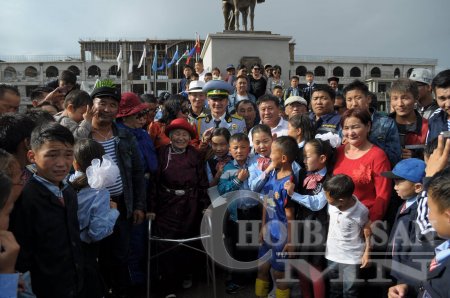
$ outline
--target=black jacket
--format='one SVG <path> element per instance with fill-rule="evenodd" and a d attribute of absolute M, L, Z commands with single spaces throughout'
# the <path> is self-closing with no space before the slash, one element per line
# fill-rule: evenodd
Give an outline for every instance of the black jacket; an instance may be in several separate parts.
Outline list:
<path fill-rule="evenodd" d="M 83 264 L 81 248 L 79 225 L 77 214 L 78 207 L 76 194 L 72 187 L 68 185 L 63 191 L 65 208 L 60 202 L 56 196 L 33 177 L 25 186 L 21 195 L 15 205 L 11 218 L 10 228 L 20 246 L 20 251 L 17 262 L 16 267 L 20 272 L 30 271 L 33 291 L 37 297 L 54 298 L 76 297 L 83 287 Z"/>
<path fill-rule="evenodd" d="M 431 297 L 435 298 L 439 297 L 442 298 L 446 297 L 450 297 L 450 288 L 449 284 L 450 278 L 450 258 L 447 258 L 445 262 L 440 266 L 436 268 L 430 272 L 428 272 L 427 280 L 419 287 L 419 293 L 418 297 Z"/>

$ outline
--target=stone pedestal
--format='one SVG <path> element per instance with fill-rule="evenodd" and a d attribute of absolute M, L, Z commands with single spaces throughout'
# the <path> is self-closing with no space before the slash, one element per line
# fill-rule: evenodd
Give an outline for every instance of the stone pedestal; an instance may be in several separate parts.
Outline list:
<path fill-rule="evenodd" d="M 288 80 L 290 65 L 289 43 L 293 37 L 289 36 L 283 36 L 266 31 L 245 32 L 241 31 L 226 31 L 222 33 L 212 33 L 207 36 L 202 50 L 201 57 L 203 61 L 205 69 L 211 71 L 213 67 L 218 67 L 221 71 L 223 78 L 226 74 L 226 66 L 231 63 L 236 67 L 240 63 L 248 64 L 256 62 L 260 62 L 263 66 L 265 64 L 278 65 L 282 67 L 282 78 L 288 86 Z"/>

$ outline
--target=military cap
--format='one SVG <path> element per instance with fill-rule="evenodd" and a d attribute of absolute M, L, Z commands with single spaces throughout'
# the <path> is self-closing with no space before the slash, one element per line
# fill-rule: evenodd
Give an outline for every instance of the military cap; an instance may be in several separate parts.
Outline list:
<path fill-rule="evenodd" d="M 212 80 L 207 82 L 203 88 L 203 90 L 207 95 L 207 97 L 213 99 L 217 99 L 228 98 L 229 94 L 233 92 L 233 86 L 230 84 L 222 80 Z"/>

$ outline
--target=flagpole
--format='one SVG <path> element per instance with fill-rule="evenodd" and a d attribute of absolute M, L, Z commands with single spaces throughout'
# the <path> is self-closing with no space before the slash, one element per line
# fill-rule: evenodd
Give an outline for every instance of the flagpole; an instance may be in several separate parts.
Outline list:
<path fill-rule="evenodd" d="M 144 90 L 144 94 L 146 93 L 147 81 L 147 79 L 145 73 L 146 69 L 146 65 L 145 60 L 146 60 L 144 57 L 143 65 L 144 69 L 143 70 L 143 75 L 145 79 Z M 144 46 L 144 51 L 146 50 Z"/>
<path fill-rule="evenodd" d="M 154 95 L 157 96 L 157 78 L 156 80 L 157 74 L 157 68 L 154 72 Z M 156 57 L 157 54 L 157 45 L 155 44 L 154 49 L 154 53 Z M 157 58 L 158 57 L 154 58 L 157 62 Z"/>
<path fill-rule="evenodd" d="M 165 48 L 165 54 L 163 64 L 163 66 L 165 62 L 166 64 L 165 63 L 165 68 L 166 84 L 166 91 L 168 91 L 168 72 L 167 68 L 168 70 L 167 63 L 169 62 L 165 61 L 167 58 L 167 52 L 168 48 L 166 43 Z M 170 93 L 172 93 L 171 91 Z"/>
<path fill-rule="evenodd" d="M 196 37 L 195 41 L 196 39 L 195 48 L 197 45 L 197 39 L 199 39 L 199 35 L 197 31 L 196 33 Z M 198 61 L 198 57 L 197 48 L 196 51 L 196 61 L 195 59 L 196 63 Z"/>
<path fill-rule="evenodd" d="M 129 66 L 128 73 L 127 77 L 129 77 L 130 72 L 131 74 L 131 82 L 130 91 L 133 92 L 133 67 L 132 50 L 132 46 L 130 43 L 130 56 L 129 63 L 128 68 Z"/>
<path fill-rule="evenodd" d="M 121 66 L 119 70 L 120 72 L 121 88 L 121 94 L 123 90 L 123 77 L 122 73 L 123 67 Z M 119 53 L 120 59 L 118 60 L 121 60 L 123 56 L 122 50 L 122 46 L 121 44 L 119 45 L 120 49 Z"/>
<path fill-rule="evenodd" d="M 177 88 L 177 95 L 179 92 L 179 81 L 178 83 L 179 75 L 179 67 L 176 63 L 176 72 L 177 84 L 176 82 Z M 178 43 L 176 46 L 176 52 L 178 52 Z"/>

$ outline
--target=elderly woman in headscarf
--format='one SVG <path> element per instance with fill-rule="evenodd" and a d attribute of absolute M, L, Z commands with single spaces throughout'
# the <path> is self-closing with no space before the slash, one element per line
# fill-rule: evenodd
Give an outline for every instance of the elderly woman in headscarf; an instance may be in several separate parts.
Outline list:
<path fill-rule="evenodd" d="M 198 236 L 202 211 L 209 205 L 206 190 L 208 186 L 208 181 L 204 169 L 204 164 L 197 150 L 190 143 L 196 136 L 195 130 L 189 122 L 183 118 L 174 119 L 165 129 L 165 133 L 170 138 L 170 143 L 159 148 L 158 161 L 157 183 L 158 187 L 156 196 L 151 201 L 151 211 L 155 217 L 155 234 L 161 238 L 182 239 Z M 176 282 L 184 278 L 183 287 L 188 288 L 191 284 L 191 271 L 193 266 L 189 266 L 192 260 L 191 251 L 179 247 L 160 257 L 163 279 L 163 285 L 167 285 L 167 289 L 172 289 Z M 175 244 L 159 242 L 158 248 L 163 251 L 170 248 Z"/>

